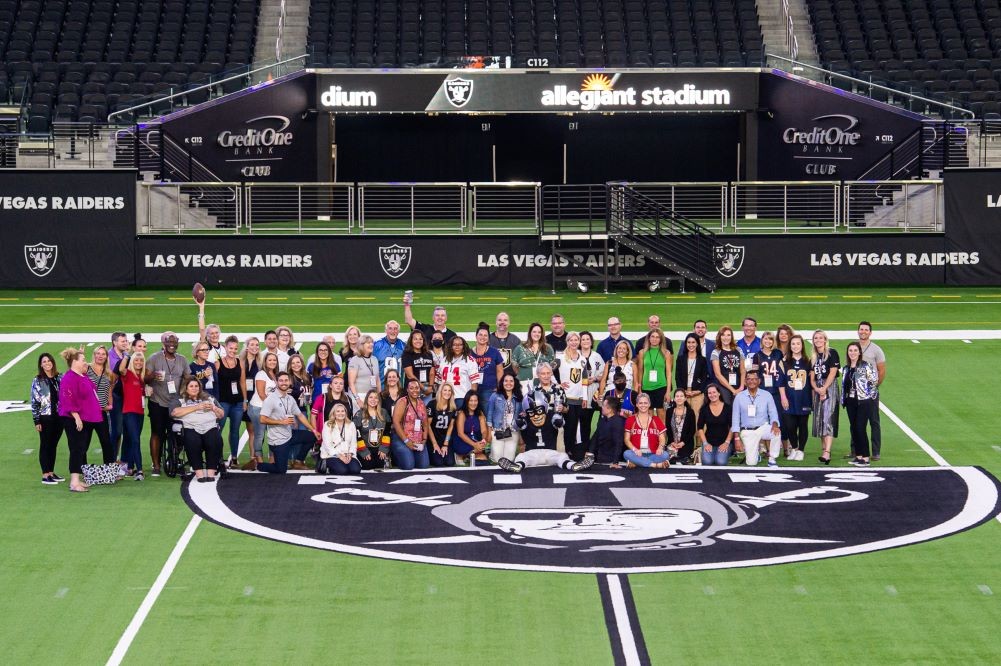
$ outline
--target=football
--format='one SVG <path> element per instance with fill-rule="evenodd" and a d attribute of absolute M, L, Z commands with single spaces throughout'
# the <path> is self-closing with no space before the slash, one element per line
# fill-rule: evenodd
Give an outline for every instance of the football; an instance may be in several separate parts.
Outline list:
<path fill-rule="evenodd" d="M 205 290 L 204 286 L 200 283 L 195 283 L 192 289 L 192 295 L 195 302 L 200 304 L 204 302 L 205 298 Z"/>

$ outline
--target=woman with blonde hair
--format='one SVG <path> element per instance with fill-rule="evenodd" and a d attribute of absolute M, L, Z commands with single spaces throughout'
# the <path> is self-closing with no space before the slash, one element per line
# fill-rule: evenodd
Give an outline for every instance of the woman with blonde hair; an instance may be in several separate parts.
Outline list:
<path fill-rule="evenodd" d="M 357 458 L 358 444 L 358 434 L 355 424 L 349 419 L 346 407 L 341 403 L 336 403 L 332 409 L 329 419 L 325 422 L 322 432 L 322 441 L 320 449 L 320 462 L 318 466 L 318 471 L 325 466 L 327 473 L 338 475 L 357 474 L 361 472 L 361 464 Z"/>
<path fill-rule="evenodd" d="M 81 478 L 88 448 L 95 428 L 105 417 L 93 385 L 87 376 L 88 365 L 83 351 L 72 347 L 64 350 L 61 354 L 68 366 L 68 371 L 63 374 L 60 384 L 60 393 L 58 409 L 68 441 L 70 453 L 69 467 L 70 471 L 69 491 L 74 492 L 87 492 L 89 487 Z"/>
<path fill-rule="evenodd" d="M 116 461 L 117 454 L 114 443 L 111 439 L 109 414 L 113 406 L 113 388 L 116 378 L 110 367 L 108 349 L 100 344 L 93 349 L 92 360 L 87 369 L 87 376 L 94 385 L 104 417 L 95 427 L 95 432 L 101 445 L 104 463 L 109 464 Z"/>
<path fill-rule="evenodd" d="M 436 397 L 429 406 L 428 416 L 431 427 L 429 434 L 432 447 L 429 452 L 431 465 L 435 467 L 451 467 L 455 465 L 455 459 L 450 447 L 457 414 L 457 407 L 455 399 L 455 391 L 453 385 L 449 383 L 441 383 Z"/>
<path fill-rule="evenodd" d="M 347 326 L 344 336 L 344 341 L 339 351 L 339 354 L 342 360 L 341 364 L 341 368 L 346 371 L 350 358 L 359 353 L 359 345 L 362 335 L 360 328 L 354 325 Z"/>
<path fill-rule="evenodd" d="M 822 330 L 816 330 L 812 336 L 813 349 L 810 359 L 811 364 L 809 378 L 813 391 L 813 436 L 821 438 L 823 450 L 818 460 L 825 465 L 830 463 L 832 443 L 838 435 L 838 429 L 840 398 L 840 388 L 838 380 L 840 361 L 837 351 L 829 347 L 827 334 Z"/>
<path fill-rule="evenodd" d="M 124 435 L 121 456 L 121 460 L 127 471 L 135 480 L 140 481 L 144 479 L 140 436 L 143 428 L 145 387 L 144 383 L 145 355 L 141 352 L 135 352 L 129 358 L 126 371 L 121 376 L 123 395 L 123 427 Z"/>
<path fill-rule="evenodd" d="M 278 340 L 278 344 L 276 352 L 279 362 L 280 371 L 286 371 L 289 359 L 292 355 L 297 353 L 295 346 L 294 336 L 290 328 L 286 326 L 280 326 L 275 329 Z"/>
<path fill-rule="evenodd" d="M 363 335 L 359 340 L 356 352 L 348 361 L 347 368 L 347 385 L 348 393 L 352 400 L 355 411 L 361 408 L 363 397 L 371 390 L 382 391 L 381 382 L 379 372 L 378 359 L 373 355 L 374 341 L 370 335 Z"/>

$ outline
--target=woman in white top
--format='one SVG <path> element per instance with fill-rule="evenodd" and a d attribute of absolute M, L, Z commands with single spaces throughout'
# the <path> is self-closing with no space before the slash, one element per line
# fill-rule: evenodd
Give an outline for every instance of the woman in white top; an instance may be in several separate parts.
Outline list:
<path fill-rule="evenodd" d="M 566 394 L 567 411 L 565 415 L 564 440 L 567 454 L 575 461 L 582 460 L 586 451 L 586 440 L 582 440 L 578 431 L 578 426 L 581 420 L 583 405 L 587 388 L 584 384 L 584 370 L 589 367 L 588 361 L 580 351 L 580 334 L 571 330 L 565 336 L 566 348 L 558 369 L 560 382 Z"/>
<path fill-rule="evenodd" d="M 278 345 L 276 353 L 278 357 L 279 367 L 280 371 L 287 371 L 289 357 L 297 353 L 294 344 L 294 336 L 291 330 L 285 326 L 279 326 L 276 330 L 278 338 Z"/>
<path fill-rule="evenodd" d="M 594 349 L 594 342 L 593 333 L 583 330 L 580 334 L 580 343 L 581 355 L 586 361 L 583 371 L 582 383 L 586 389 L 583 397 L 580 424 L 581 442 L 589 443 L 591 436 L 591 430 L 595 411 L 600 409 L 601 395 L 598 391 L 605 363 L 601 356 Z"/>
<path fill-rule="evenodd" d="M 358 438 L 356 426 L 348 417 L 347 410 L 343 404 L 338 403 L 334 405 L 330 418 L 326 422 L 322 431 L 322 442 L 320 450 L 320 460 L 318 464 L 317 471 L 332 474 L 343 475 L 361 473 L 361 464 L 357 457 L 358 443 Z"/>
<path fill-rule="evenodd" d="M 454 389 L 454 398 L 457 409 L 461 409 L 468 393 L 477 391 L 480 379 L 479 366 L 472 357 L 471 349 L 465 339 L 457 335 L 450 340 L 442 363 L 437 369 L 437 376 L 441 383 L 450 383 Z"/>
<path fill-rule="evenodd" d="M 266 429 L 260 422 L 260 416 L 264 401 L 277 387 L 276 375 L 278 371 L 278 356 L 271 352 L 265 352 L 260 370 L 254 378 L 254 391 L 248 406 L 251 421 L 254 425 L 253 454 L 253 460 L 257 462 L 263 462 L 263 442 Z"/>
<path fill-rule="evenodd" d="M 348 390 L 355 412 L 362 407 L 364 396 L 371 390 L 382 391 L 378 361 L 373 355 L 374 342 L 371 336 L 364 335 L 359 342 L 358 353 L 349 359 L 347 368 L 347 380 Z"/>

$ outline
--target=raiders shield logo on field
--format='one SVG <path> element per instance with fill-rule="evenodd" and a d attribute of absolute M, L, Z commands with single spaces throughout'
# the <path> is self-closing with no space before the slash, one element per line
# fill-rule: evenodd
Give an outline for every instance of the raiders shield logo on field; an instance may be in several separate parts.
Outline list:
<path fill-rule="evenodd" d="M 446 80 L 444 84 L 447 99 L 455 108 L 460 108 L 466 105 L 471 98 L 474 85 L 474 81 L 460 78 Z"/>
<path fill-rule="evenodd" d="M 714 247 L 713 251 L 715 264 L 717 272 L 724 277 L 732 277 L 738 273 L 742 266 L 745 254 L 745 250 L 744 246 L 737 246 L 727 243 L 727 244 Z"/>
<path fill-rule="evenodd" d="M 58 247 L 54 245 L 48 245 L 43 243 L 39 243 L 34 245 L 24 245 L 24 254 L 27 265 L 30 271 L 38 277 L 44 277 L 52 271 L 57 261 Z"/>
<path fill-rule="evenodd" d="M 412 252 L 412 248 L 395 245 L 379 248 L 379 254 L 380 264 L 384 272 L 390 277 L 395 279 L 400 277 L 407 272 L 410 263 Z"/>
<path fill-rule="evenodd" d="M 552 467 L 529 468 L 521 474 L 508 474 L 490 466 L 463 469 L 374 472 L 350 476 L 327 476 L 310 473 L 281 476 L 234 472 L 216 484 L 187 483 L 181 491 L 193 510 L 209 520 L 238 531 L 283 542 L 326 550 L 398 560 L 484 568 L 591 573 L 631 573 L 696 570 L 780 564 L 864 553 L 928 541 L 969 529 L 994 517 L 999 511 L 998 485 L 993 477 L 977 467 L 860 470 L 796 469 L 780 472 L 748 469 L 689 467 L 654 473 L 641 469 L 571 473 Z"/>

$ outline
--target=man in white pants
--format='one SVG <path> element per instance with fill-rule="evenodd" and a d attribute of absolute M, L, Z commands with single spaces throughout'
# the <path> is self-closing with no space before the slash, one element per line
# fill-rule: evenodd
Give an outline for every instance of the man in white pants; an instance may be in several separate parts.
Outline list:
<path fill-rule="evenodd" d="M 781 438 L 778 413 L 773 399 L 770 393 L 758 390 L 760 382 L 760 371 L 756 366 L 745 373 L 746 389 L 735 396 L 732 408 L 732 432 L 736 435 L 738 447 L 742 445 L 745 455 L 745 463 L 749 466 L 755 466 L 759 460 L 759 448 L 762 441 L 768 441 L 768 467 L 778 467 L 777 460 L 781 445 Z"/>
<path fill-rule="evenodd" d="M 593 458 L 587 458 L 582 462 L 575 462 L 565 453 L 557 450 L 557 440 L 558 430 L 562 425 L 563 416 L 552 410 L 541 392 L 536 391 L 524 399 L 523 404 L 524 411 L 519 415 L 518 424 L 524 444 L 524 452 L 516 456 L 514 461 L 502 456 L 497 462 L 502 469 L 519 474 L 525 467 L 552 466 L 576 472 L 588 469 L 593 463 Z"/>

